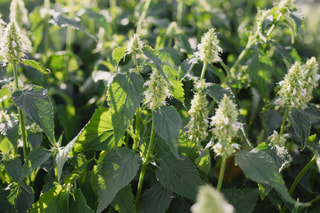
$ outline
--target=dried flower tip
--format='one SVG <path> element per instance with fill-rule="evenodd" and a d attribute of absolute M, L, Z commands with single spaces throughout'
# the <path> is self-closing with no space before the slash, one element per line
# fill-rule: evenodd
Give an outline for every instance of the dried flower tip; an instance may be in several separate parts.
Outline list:
<path fill-rule="evenodd" d="M 209 111 L 207 107 L 208 105 L 208 101 L 206 97 L 206 94 L 199 90 L 195 93 L 195 94 L 191 102 L 191 107 L 188 113 L 190 116 L 190 120 L 188 124 L 187 123 L 188 130 L 187 132 L 191 141 L 194 143 L 197 143 L 200 147 L 200 142 L 204 140 L 207 136 L 208 122 L 208 117 Z"/>
<path fill-rule="evenodd" d="M 218 139 L 225 140 L 228 138 L 231 138 L 237 135 L 237 133 L 241 125 L 237 120 L 239 113 L 237 109 L 236 105 L 225 93 L 223 97 L 219 105 L 219 106 L 216 110 L 215 114 L 211 119 L 211 126 L 212 126 L 216 127 L 213 129 L 215 134 Z"/>
<path fill-rule="evenodd" d="M 196 58 L 197 57 L 204 62 L 211 63 L 221 61 L 221 59 L 218 54 L 222 52 L 222 48 L 219 45 L 219 41 L 216 35 L 214 27 L 206 33 L 204 35 L 201 39 L 201 42 L 202 43 L 198 44 L 198 50 L 195 54 Z"/>
<path fill-rule="evenodd" d="M 209 185 L 205 185 L 200 187 L 197 197 L 197 201 L 191 208 L 191 212 L 194 213 L 210 213 L 214 212 L 225 213 L 234 213 L 235 211 L 233 206 L 226 201 L 222 194 Z"/>
<path fill-rule="evenodd" d="M 133 37 L 131 37 L 127 44 L 127 51 L 130 55 L 130 53 L 137 54 L 142 53 L 142 49 L 144 44 L 143 43 L 140 39 L 138 34 L 134 34 Z"/>
<path fill-rule="evenodd" d="M 16 23 L 15 21 L 11 21 L 7 26 L 5 29 L 4 35 L 2 38 L 0 45 L 2 54 L 8 62 L 16 62 L 20 60 L 24 55 L 24 51 L 25 52 L 27 48 L 22 39 L 20 29 Z"/>
<path fill-rule="evenodd" d="M 162 75 L 157 69 L 153 69 L 152 73 L 149 80 L 145 82 L 144 86 L 147 86 L 147 90 L 144 93 L 146 101 L 145 103 L 149 105 L 150 109 L 153 109 L 158 108 L 166 104 L 165 100 L 166 98 L 171 96 L 171 95 L 169 91 L 169 83 Z"/>
<path fill-rule="evenodd" d="M 171 22 L 166 31 L 166 35 L 170 38 L 172 38 L 181 32 L 180 31 L 180 30 L 178 26 L 177 22 Z"/>
<path fill-rule="evenodd" d="M 12 0 L 10 6 L 10 19 L 11 21 L 15 21 L 19 24 L 28 26 L 29 24 L 28 16 L 28 12 L 26 8 L 23 0 Z"/>

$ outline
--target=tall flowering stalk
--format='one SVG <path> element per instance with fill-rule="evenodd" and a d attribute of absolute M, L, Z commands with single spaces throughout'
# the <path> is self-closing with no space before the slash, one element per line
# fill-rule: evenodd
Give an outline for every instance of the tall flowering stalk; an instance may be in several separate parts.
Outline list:
<path fill-rule="evenodd" d="M 196 88 L 196 92 L 191 102 L 191 107 L 188 113 L 190 116 L 190 120 L 187 125 L 188 129 L 189 129 L 187 132 L 189 136 L 190 141 L 194 144 L 200 148 L 201 146 L 201 141 L 203 141 L 208 135 L 207 131 L 208 127 L 208 116 L 209 112 L 208 107 L 208 101 L 206 97 L 206 95 L 203 91 L 206 87 L 205 81 L 203 80 L 198 82 L 197 83 L 195 87 Z"/>
<path fill-rule="evenodd" d="M 213 128 L 213 133 L 217 139 L 217 143 L 213 147 L 214 151 L 217 156 L 222 156 L 221 167 L 218 183 L 217 190 L 220 191 L 222 184 L 225 169 L 226 159 L 236 152 L 240 147 L 240 145 L 232 142 L 232 139 L 237 136 L 238 131 L 241 127 L 241 123 L 237 121 L 239 113 L 235 104 L 225 93 L 222 99 L 219 104 L 219 106 L 216 110 L 215 115 L 211 119 L 211 123 L 210 123 Z"/>
<path fill-rule="evenodd" d="M 201 73 L 200 80 L 197 82 L 195 82 L 195 93 L 193 98 L 191 102 L 191 107 L 188 113 L 190 116 L 190 120 L 187 125 L 189 138 L 197 147 L 201 147 L 201 142 L 207 137 L 208 119 L 208 113 L 209 115 L 208 106 L 208 102 L 206 96 L 204 92 L 207 86 L 205 82 L 204 77 L 206 69 L 208 63 L 212 63 L 217 62 L 222 60 L 219 56 L 223 49 L 219 45 L 219 41 L 215 32 L 214 27 L 202 36 L 200 45 L 198 43 L 198 51 L 193 55 L 197 58 L 203 62 L 202 72 Z"/>
<path fill-rule="evenodd" d="M 280 131 L 279 136 L 280 138 L 283 134 L 284 128 L 286 120 L 288 116 L 290 109 L 304 109 L 307 107 L 307 103 L 311 100 L 312 96 L 312 91 L 318 84 L 318 80 L 320 79 L 320 75 L 318 73 L 318 65 L 315 58 L 313 57 L 306 62 L 307 63 L 302 65 L 298 62 L 292 65 L 287 74 L 285 75 L 284 80 L 280 81 L 279 84 L 281 87 L 278 93 L 279 97 L 275 103 L 281 107 L 285 107 L 286 109 Z"/>
<path fill-rule="evenodd" d="M 12 21 L 6 26 L 4 34 L 0 43 L 1 51 L 1 55 L 5 58 L 6 62 L 10 63 L 13 67 L 14 79 L 16 89 L 20 89 L 19 88 L 18 74 L 17 65 L 21 59 L 23 57 L 26 50 L 26 47 L 21 37 L 21 35 L 19 27 L 16 23 L 15 21 Z M 18 108 L 19 119 L 23 144 L 23 148 L 24 158 L 26 158 L 28 154 L 27 136 L 25 128 L 25 124 L 24 119 L 23 112 Z"/>

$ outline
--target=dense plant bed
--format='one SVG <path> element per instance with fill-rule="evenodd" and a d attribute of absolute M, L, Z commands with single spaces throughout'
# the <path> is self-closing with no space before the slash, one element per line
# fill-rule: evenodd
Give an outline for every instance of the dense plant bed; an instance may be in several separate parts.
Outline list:
<path fill-rule="evenodd" d="M 319 142 L 320 98 L 318 62 L 319 39 L 317 30 L 308 27 L 320 20 L 306 10 L 311 5 L 295 4 L 288 0 L 278 2 L 233 0 L 229 1 L 155 0 L 102 1 L 98 0 L 76 1 L 55 0 L 33 1 L 12 0 L 1 2 L 0 39 L 1 60 L 0 77 L 0 212 L 191 212 L 195 213 L 216 212 L 313 212 L 320 212 L 320 146 Z M 320 8 L 314 3 L 311 8 Z"/>

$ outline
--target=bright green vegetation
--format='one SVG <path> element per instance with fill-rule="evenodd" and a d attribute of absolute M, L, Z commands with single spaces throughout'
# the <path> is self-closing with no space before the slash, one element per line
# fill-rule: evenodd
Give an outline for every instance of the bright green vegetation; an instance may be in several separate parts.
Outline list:
<path fill-rule="evenodd" d="M 293 4 L 290 0 L 275 2 L 263 0 L 198 0 L 105 0 L 54 0 L 0 1 L 0 60 L 2 65 L 0 69 L 0 212 L 118 212 L 123 213 L 142 212 L 209 212 L 212 208 L 229 212 L 235 209 L 237 213 L 290 212 L 320 213 L 320 97 L 318 61 L 320 61 L 319 41 L 319 28 L 318 5 Z"/>

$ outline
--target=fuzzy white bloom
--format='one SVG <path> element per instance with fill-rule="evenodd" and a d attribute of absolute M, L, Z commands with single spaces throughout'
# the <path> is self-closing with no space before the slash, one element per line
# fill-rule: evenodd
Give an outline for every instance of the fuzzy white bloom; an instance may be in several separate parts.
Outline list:
<path fill-rule="evenodd" d="M 27 49 L 27 46 L 21 36 L 21 32 L 19 27 L 16 23 L 15 21 L 12 21 L 6 26 L 3 37 L 1 39 L 0 43 L 1 53 L 8 62 L 16 62 L 20 60 L 24 55 Z"/>
<path fill-rule="evenodd" d="M 164 100 L 168 97 L 172 97 L 171 96 L 169 89 L 169 83 L 162 75 L 157 69 L 153 68 L 152 73 L 149 80 L 143 84 L 145 85 L 143 86 L 147 86 L 147 90 L 144 93 L 146 101 L 145 104 L 148 104 L 150 109 L 153 109 L 158 108 L 164 105 L 166 105 L 166 101 Z"/>
<path fill-rule="evenodd" d="M 209 124 L 208 117 L 209 112 L 208 107 L 208 101 L 206 95 L 203 91 L 207 86 L 204 79 L 201 81 L 195 82 L 195 87 L 196 91 L 193 98 L 191 102 L 191 107 L 188 113 L 190 115 L 190 119 L 187 125 L 188 130 L 187 133 L 189 135 L 189 139 L 199 147 L 201 146 L 200 144 L 208 135 L 207 131 L 208 129 Z"/>
<path fill-rule="evenodd" d="M 137 54 L 142 53 L 142 49 L 144 44 L 143 43 L 140 39 L 139 35 L 138 34 L 134 34 L 130 39 L 128 42 L 126 47 L 128 54 L 133 53 L 133 54 Z"/>
<path fill-rule="evenodd" d="M 304 109 L 309 101 L 312 99 L 312 90 L 317 87 L 320 76 L 318 73 L 318 65 L 316 61 L 315 57 L 313 57 L 307 61 L 306 64 L 301 65 L 298 61 L 290 68 L 288 72 L 285 76 L 283 81 L 279 82 L 279 84 L 281 87 L 278 93 L 279 97 L 275 104 L 282 106 L 286 106 L 292 108 Z"/>
<path fill-rule="evenodd" d="M 280 137 L 279 138 L 279 134 L 278 132 L 274 130 L 272 136 L 271 134 L 268 138 L 268 142 L 269 140 L 271 144 L 281 146 L 279 147 L 284 147 L 288 137 L 289 137 L 289 134 L 284 134 Z"/>
<path fill-rule="evenodd" d="M 178 26 L 177 22 L 171 22 L 166 31 L 166 35 L 170 38 L 174 37 L 175 36 L 180 33 L 180 30 Z"/>
<path fill-rule="evenodd" d="M 239 113 L 235 104 L 225 93 L 222 99 L 219 104 L 219 106 L 216 110 L 215 115 L 211 119 L 211 123 L 210 123 L 213 128 L 213 132 L 218 142 L 214 145 L 212 147 L 217 156 L 221 156 L 228 157 L 235 153 L 235 152 L 241 148 L 239 144 L 232 143 L 231 139 L 237 135 L 237 133 L 241 127 L 241 123 L 237 121 Z"/>
<path fill-rule="evenodd" d="M 210 213 L 214 212 L 219 213 L 234 213 L 235 211 L 234 207 L 226 201 L 223 195 L 219 192 L 209 185 L 205 185 L 200 187 L 197 197 L 197 201 L 191 208 L 191 212 L 194 213 Z"/>
<path fill-rule="evenodd" d="M 216 29 L 212 28 L 206 33 L 205 33 L 201 39 L 201 43 L 199 44 L 198 45 L 198 50 L 199 51 L 195 52 L 195 57 L 196 57 L 203 61 L 203 62 L 212 63 L 216 62 L 221 61 L 221 59 L 218 54 L 222 52 L 222 48 L 219 45 L 219 41 L 216 35 L 215 30 Z"/>
<path fill-rule="evenodd" d="M 26 8 L 23 0 L 12 0 L 10 6 L 10 14 L 9 16 L 11 21 L 16 21 L 20 26 L 24 25 L 28 26 L 29 25 L 28 12 Z"/>

